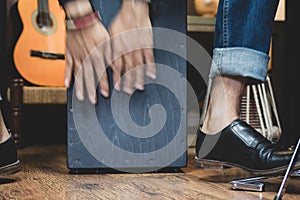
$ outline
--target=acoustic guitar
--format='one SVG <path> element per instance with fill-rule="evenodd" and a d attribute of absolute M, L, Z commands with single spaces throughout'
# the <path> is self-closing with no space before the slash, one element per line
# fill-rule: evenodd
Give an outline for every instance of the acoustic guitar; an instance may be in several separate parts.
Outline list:
<path fill-rule="evenodd" d="M 65 56 L 65 41 L 66 37 L 65 22 L 65 14 L 58 2 L 58 0 L 18 0 L 18 11 L 23 25 L 23 29 L 14 48 L 14 60 L 16 69 L 24 79 L 36 85 L 43 86 L 64 86 L 64 76 L 66 63 Z"/>

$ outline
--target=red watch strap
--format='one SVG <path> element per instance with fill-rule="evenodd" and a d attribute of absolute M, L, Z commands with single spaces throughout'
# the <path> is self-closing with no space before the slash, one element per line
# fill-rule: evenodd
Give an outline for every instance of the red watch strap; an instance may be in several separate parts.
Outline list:
<path fill-rule="evenodd" d="M 82 29 L 90 26 L 100 21 L 101 21 L 101 17 L 98 11 L 95 12 L 91 14 L 80 18 L 74 19 L 67 19 L 66 22 L 66 28 L 69 30 L 73 30 Z"/>

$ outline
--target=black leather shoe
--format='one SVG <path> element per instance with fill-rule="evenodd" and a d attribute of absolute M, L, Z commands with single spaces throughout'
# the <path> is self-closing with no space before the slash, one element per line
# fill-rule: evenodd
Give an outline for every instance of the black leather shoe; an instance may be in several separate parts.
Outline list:
<path fill-rule="evenodd" d="M 2 143 L 0 143 L 0 176 L 2 176 L 12 174 L 17 172 L 20 171 L 20 163 L 17 156 L 17 150 L 14 141 L 13 137 L 10 133 L 10 138 L 6 141 Z"/>
<path fill-rule="evenodd" d="M 283 150 L 277 147 L 244 121 L 238 119 L 234 121 L 220 132 L 214 135 L 206 135 L 200 130 L 198 131 L 196 146 L 195 167 L 202 167 L 209 166 L 218 167 L 236 167 L 244 169 L 254 174 L 260 174 L 264 175 L 279 174 L 285 172 L 293 154 L 293 150 Z M 297 162 L 295 163 L 294 170 L 295 170 L 300 168 L 300 159 L 298 155 Z"/>

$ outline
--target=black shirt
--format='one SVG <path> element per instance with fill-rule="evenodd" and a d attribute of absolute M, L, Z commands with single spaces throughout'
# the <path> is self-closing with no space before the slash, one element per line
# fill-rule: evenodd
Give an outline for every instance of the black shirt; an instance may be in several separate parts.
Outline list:
<path fill-rule="evenodd" d="M 71 1 L 73 0 L 58 0 L 60 5 L 63 6 L 66 2 Z"/>

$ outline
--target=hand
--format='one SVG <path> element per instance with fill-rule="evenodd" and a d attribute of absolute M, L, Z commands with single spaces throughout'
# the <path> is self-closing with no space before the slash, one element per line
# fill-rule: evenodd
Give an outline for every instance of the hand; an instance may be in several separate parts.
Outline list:
<path fill-rule="evenodd" d="M 110 66 L 113 72 L 113 80 L 116 91 L 123 91 L 129 94 L 133 94 L 134 89 L 143 90 L 144 88 L 144 70 L 147 76 L 153 79 L 156 79 L 156 70 L 154 62 L 153 47 L 153 38 L 152 25 L 149 16 L 149 10 L 148 3 L 138 0 L 123 0 L 120 10 L 110 25 L 109 31 L 111 38 L 113 57 L 113 61 Z M 123 85 L 121 83 L 121 76 L 125 73 Z"/>
<path fill-rule="evenodd" d="M 96 88 L 98 81 L 101 93 L 104 97 L 108 97 L 109 93 L 108 78 L 107 78 L 105 61 L 109 56 L 110 49 L 109 45 L 105 45 L 108 43 L 109 35 L 107 31 L 101 22 L 99 22 L 91 26 L 81 29 L 67 31 L 66 69 L 65 76 L 65 85 L 69 87 L 72 74 L 74 74 L 75 80 L 75 89 L 78 100 L 82 101 L 85 99 L 84 84 L 86 87 L 86 91 L 90 102 L 94 104 L 97 102 L 96 95 Z M 93 10 L 88 0 L 69 1 L 65 6 L 66 14 L 71 18 L 76 18 L 87 15 L 93 12 Z M 104 48 L 109 48 L 105 51 L 100 51 Z M 106 46 L 100 46 L 101 43 Z"/>

